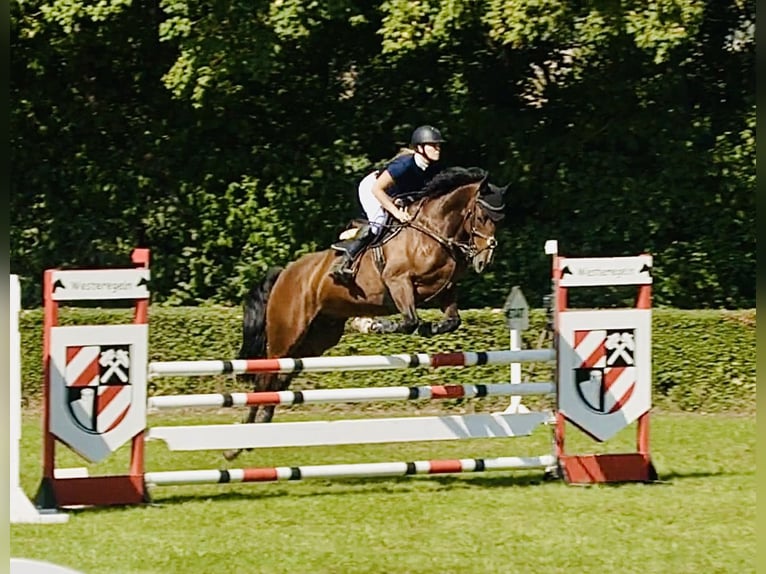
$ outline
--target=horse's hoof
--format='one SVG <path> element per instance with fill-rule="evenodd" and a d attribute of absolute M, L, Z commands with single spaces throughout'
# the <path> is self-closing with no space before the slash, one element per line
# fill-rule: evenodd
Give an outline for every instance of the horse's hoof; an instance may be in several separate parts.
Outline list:
<path fill-rule="evenodd" d="M 549 468 L 544 471 L 543 480 L 546 481 L 557 481 L 562 479 L 562 475 L 558 468 Z"/>
<path fill-rule="evenodd" d="M 385 328 L 385 324 L 381 321 L 372 321 L 369 325 L 367 333 L 378 334 L 382 334 Z"/>
<path fill-rule="evenodd" d="M 434 334 L 433 327 L 432 323 L 420 323 L 417 329 L 418 334 L 424 337 L 432 337 Z"/>
<path fill-rule="evenodd" d="M 223 452 L 223 457 L 228 461 L 232 461 L 237 458 L 238 454 L 239 456 L 239 451 L 235 450 L 229 450 Z"/>
<path fill-rule="evenodd" d="M 350 326 L 355 329 L 360 333 L 367 334 L 371 332 L 371 327 L 374 322 L 372 318 L 366 317 L 356 317 L 350 322 Z"/>

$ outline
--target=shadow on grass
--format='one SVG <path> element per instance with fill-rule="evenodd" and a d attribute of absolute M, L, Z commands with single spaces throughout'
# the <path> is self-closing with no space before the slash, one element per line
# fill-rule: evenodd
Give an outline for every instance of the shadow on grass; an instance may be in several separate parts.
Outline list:
<path fill-rule="evenodd" d="M 676 480 L 707 478 L 716 478 L 739 477 L 751 475 L 755 475 L 755 468 L 751 471 L 730 471 L 726 470 L 705 472 L 697 471 L 691 471 L 687 472 L 681 471 L 674 471 L 662 473 L 659 473 L 659 482 L 667 483 Z"/>
<path fill-rule="evenodd" d="M 372 495 L 389 494 L 393 495 L 423 493 L 424 485 L 430 492 L 460 488 L 480 488 L 485 489 L 515 487 L 537 487 L 546 482 L 561 482 L 546 479 L 542 476 L 481 476 L 463 477 L 446 475 L 423 477 L 382 477 L 359 479 L 334 479 L 330 482 L 320 480 L 308 480 L 301 482 L 304 486 L 313 483 L 315 489 L 310 492 L 296 492 L 284 483 L 269 492 L 224 491 L 212 494 L 181 494 L 158 497 L 154 504 L 161 506 L 178 503 L 206 500 L 264 500 L 285 497 L 304 498 L 322 496 Z"/>
<path fill-rule="evenodd" d="M 299 482 L 304 488 L 313 482 L 314 488 L 311 492 L 295 491 L 292 487 L 298 484 L 285 482 L 273 483 L 267 492 L 259 491 L 225 490 L 231 486 L 246 488 L 257 483 L 240 483 L 178 486 L 185 487 L 196 487 L 221 488 L 220 492 L 198 492 L 156 496 L 154 500 L 143 507 L 165 507 L 189 502 L 214 501 L 256 501 L 287 497 L 304 498 L 323 496 L 365 496 L 387 494 L 397 495 L 433 492 L 472 488 L 488 489 L 516 487 L 537 488 L 548 483 L 567 486 L 563 480 L 549 478 L 542 474 L 516 475 L 456 475 L 354 478 L 325 480 L 313 479 Z M 724 471 L 711 472 L 691 471 L 676 471 L 661 473 L 657 481 L 642 484 L 655 487 L 670 486 L 685 480 L 735 477 L 751 475 L 755 472 Z M 135 510 L 137 506 L 111 506 L 67 510 L 72 515 L 99 513 L 115 513 Z M 607 488 L 614 489 L 632 487 L 637 483 L 619 483 L 570 485 L 569 488 Z M 260 483 L 263 488 L 267 483 Z"/>
<path fill-rule="evenodd" d="M 407 477 L 385 477 L 334 479 L 330 481 L 314 480 L 301 481 L 303 485 L 314 483 L 316 490 L 311 492 L 296 492 L 287 490 L 287 483 L 282 482 L 276 491 L 260 492 L 224 491 L 212 494 L 180 494 L 163 497 L 156 501 L 157 505 L 194 501 L 202 499 L 221 500 L 251 500 L 275 498 L 288 496 L 296 498 L 336 495 L 344 495 L 397 494 L 418 491 L 424 484 L 435 485 L 429 491 L 472 488 L 486 489 L 516 487 L 539 487 L 547 483 L 576 488 L 620 488 L 631 487 L 639 483 L 632 482 L 576 485 L 567 485 L 563 480 L 550 478 L 543 475 L 515 475 L 511 476 L 487 475 L 462 476 L 457 474 L 451 475 L 413 476 Z M 678 481 L 702 478 L 721 478 L 743 476 L 754 473 L 729 471 L 711 472 L 676 472 L 662 473 L 655 482 L 640 483 L 646 486 L 669 486 Z"/>
<path fill-rule="evenodd" d="M 572 487 L 589 488 L 610 488 L 614 489 L 619 488 L 629 487 L 636 484 L 642 484 L 646 486 L 671 486 L 676 483 L 686 480 L 695 479 L 716 479 L 754 475 L 755 471 L 750 472 L 732 471 L 721 470 L 723 471 L 706 472 L 704 471 L 693 471 L 687 472 L 677 471 L 658 473 L 658 477 L 655 481 L 638 483 L 634 482 L 609 483 L 599 484 L 573 484 Z"/>
<path fill-rule="evenodd" d="M 457 475 L 348 478 L 325 480 L 317 479 L 289 482 L 260 483 L 262 488 L 268 488 L 268 492 L 258 491 L 226 490 L 230 487 L 248 488 L 255 486 L 259 483 L 244 483 L 177 485 L 182 488 L 221 488 L 220 492 L 195 492 L 166 495 L 160 493 L 169 487 L 157 487 L 152 501 L 144 505 L 130 505 L 65 509 L 72 516 L 133 511 L 137 508 L 165 507 L 187 502 L 218 501 L 256 501 L 287 497 L 300 498 L 323 496 L 375 495 L 388 494 L 393 495 L 423 493 L 424 486 L 431 491 L 452 490 L 456 488 L 479 488 L 536 487 L 547 482 L 561 482 L 547 479 L 541 474 L 536 476 L 464 476 Z M 304 487 L 313 484 L 313 490 L 309 492 L 296 491 L 293 487 Z"/>

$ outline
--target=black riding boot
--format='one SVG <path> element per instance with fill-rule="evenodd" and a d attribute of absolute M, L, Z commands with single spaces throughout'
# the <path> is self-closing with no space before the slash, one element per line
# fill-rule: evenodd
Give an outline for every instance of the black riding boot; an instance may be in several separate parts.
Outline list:
<path fill-rule="evenodd" d="M 356 258 L 374 237 L 370 225 L 364 225 L 359 230 L 356 237 L 355 237 L 344 245 L 334 245 L 333 247 L 343 252 L 341 260 L 336 263 L 332 273 L 335 278 L 343 282 L 350 280 L 353 276 L 353 264 Z"/>

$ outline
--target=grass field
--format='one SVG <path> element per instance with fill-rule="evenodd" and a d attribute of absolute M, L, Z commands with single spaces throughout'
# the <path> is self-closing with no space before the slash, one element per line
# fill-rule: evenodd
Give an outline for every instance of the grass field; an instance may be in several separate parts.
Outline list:
<path fill-rule="evenodd" d="M 654 414 L 651 425 L 653 457 L 661 483 L 578 487 L 542 480 L 542 472 L 500 472 L 448 476 L 345 480 L 247 485 L 166 487 L 154 491 L 154 505 L 136 508 L 74 510 L 67 525 L 12 525 L 11 556 L 48 560 L 92 574 L 101 573 L 398 573 L 696 573 L 755 572 L 756 537 L 755 532 L 755 415 Z M 301 449 L 276 449 L 247 453 L 229 467 L 422 460 L 431 458 L 534 455 L 550 452 L 550 431 L 541 429 L 528 438 Z M 147 450 L 148 470 L 207 469 L 227 467 L 218 452 L 171 453 L 161 444 L 149 443 Z M 39 415 L 26 413 L 22 451 L 22 484 L 30 496 L 37 488 L 40 470 Z M 634 431 L 631 427 L 603 446 L 570 431 L 570 447 L 580 452 L 633 450 Z M 163 415 L 161 423 L 231 422 L 236 415 L 229 413 Z M 107 464 L 91 468 L 91 473 L 128 470 L 124 449 Z M 61 447 L 58 466 L 83 466 L 83 461 Z M 280 420 L 294 420 L 296 415 L 282 411 Z"/>

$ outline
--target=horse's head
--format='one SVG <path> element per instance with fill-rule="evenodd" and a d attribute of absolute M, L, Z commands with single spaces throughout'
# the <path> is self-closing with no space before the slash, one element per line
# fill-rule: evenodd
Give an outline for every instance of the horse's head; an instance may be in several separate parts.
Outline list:
<path fill-rule="evenodd" d="M 474 200 L 470 208 L 470 213 L 466 221 L 466 231 L 469 235 L 469 247 L 467 255 L 476 273 L 482 273 L 492 260 L 497 243 L 495 235 L 497 225 L 504 217 L 504 195 L 508 187 L 499 187 L 489 183 L 487 174 L 479 183 Z"/>
<path fill-rule="evenodd" d="M 423 215 L 414 221 L 412 226 L 434 239 L 453 254 L 456 259 L 460 258 L 473 267 L 477 273 L 482 273 L 492 260 L 497 243 L 495 236 L 496 226 L 504 216 L 504 195 L 507 187 L 499 187 L 489 183 L 487 173 L 477 168 L 456 168 L 448 169 L 436 176 L 424 190 L 425 202 L 416 210 Z"/>

